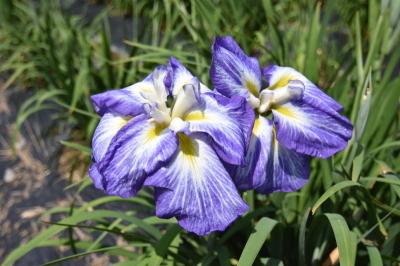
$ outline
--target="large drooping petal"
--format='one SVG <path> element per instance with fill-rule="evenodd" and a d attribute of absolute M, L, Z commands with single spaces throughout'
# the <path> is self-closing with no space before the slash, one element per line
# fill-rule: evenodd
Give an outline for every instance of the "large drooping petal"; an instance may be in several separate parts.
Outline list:
<path fill-rule="evenodd" d="M 110 113 L 106 113 L 101 119 L 95 130 L 92 141 L 92 145 L 93 157 L 96 162 L 99 162 L 104 156 L 109 146 L 112 139 L 123 126 L 129 121 L 129 117 L 124 117 L 120 116 Z"/>
<path fill-rule="evenodd" d="M 179 152 L 176 153 L 174 158 L 166 165 L 145 180 L 145 185 L 156 186 L 156 215 L 163 218 L 176 217 L 182 227 L 191 232 L 201 235 L 205 235 L 215 231 L 222 231 L 239 216 L 243 214 L 248 208 L 239 195 L 233 182 L 216 154 L 203 135 L 199 134 L 189 137 L 180 133 L 179 138 Z"/>
<path fill-rule="evenodd" d="M 212 62 L 210 72 L 211 79 L 216 90 L 228 97 L 239 95 L 248 99 L 253 97 L 257 97 L 261 88 L 261 72 L 259 64 L 256 58 L 246 56 L 242 50 L 232 37 L 228 36 L 224 37 L 219 37 L 215 38 L 212 48 Z"/>
<path fill-rule="evenodd" d="M 270 154 L 272 139 L 272 129 L 271 122 L 267 119 L 259 115 L 255 120 L 255 122 L 251 132 L 251 137 L 249 147 L 246 155 L 244 164 L 241 166 L 234 166 L 229 167 L 231 173 L 237 186 L 241 190 L 245 190 L 256 189 L 266 182 L 266 169 Z"/>
<path fill-rule="evenodd" d="M 103 186 L 107 193 L 124 197 L 129 197 L 134 196 L 141 187 L 145 177 L 155 171 L 170 160 L 177 148 L 178 142 L 176 134 L 167 128 L 157 125 L 152 119 L 148 119 L 146 115 L 140 115 L 130 120 L 117 134 L 113 139 L 103 159 L 98 163 L 97 168 L 98 172 L 103 176 Z"/>
<path fill-rule="evenodd" d="M 273 90 L 279 88 L 287 86 L 290 80 L 298 80 L 302 82 L 305 88 L 303 98 L 306 101 L 311 105 L 318 108 L 328 108 L 340 112 L 343 108 L 339 103 L 319 89 L 317 86 L 310 81 L 303 75 L 301 73 L 290 67 L 283 67 L 272 65 L 263 69 L 263 75 L 269 85 L 269 89 Z"/>
<path fill-rule="evenodd" d="M 168 90 L 167 90 L 166 85 L 169 81 L 170 78 L 168 69 L 164 66 L 159 66 L 147 77 L 142 81 L 122 89 L 112 90 L 97 94 L 91 97 L 95 110 L 99 115 L 103 115 L 106 113 L 113 113 L 125 116 L 135 116 L 143 112 L 143 104 L 155 104 L 159 105 L 159 108 L 163 108 L 167 99 Z"/>
<path fill-rule="evenodd" d="M 340 151 L 346 147 L 348 141 L 352 135 L 352 124 L 348 119 L 332 109 L 322 106 L 318 108 L 303 100 L 299 100 L 274 107 L 273 111 L 273 119 L 276 130 L 277 138 L 279 142 L 286 147 L 297 152 L 317 157 L 326 158 Z"/>
<path fill-rule="evenodd" d="M 275 137 L 272 137 L 272 141 L 269 150 L 268 161 L 265 168 L 265 179 L 263 184 L 255 189 L 258 193 L 268 194 L 274 192 L 293 192 L 303 187 L 308 181 L 310 170 L 310 160 L 309 156 L 301 154 L 287 148 L 280 144 Z"/>
<path fill-rule="evenodd" d="M 228 163 L 237 165 L 243 163 L 244 158 L 250 136 L 250 132 L 254 119 L 254 112 L 243 97 L 237 96 L 230 99 L 215 93 L 203 93 L 200 95 L 198 84 L 192 84 L 191 87 L 187 87 L 179 93 L 177 100 L 174 106 L 171 128 L 177 132 L 183 132 L 188 135 L 195 133 L 206 133 L 212 140 L 212 145 L 221 159 Z"/>
<path fill-rule="evenodd" d="M 109 146 L 112 139 L 123 126 L 127 123 L 128 119 L 127 117 L 118 116 L 111 113 L 106 113 L 101 119 L 94 133 L 92 141 L 92 160 L 93 162 L 89 170 L 89 174 L 91 177 L 96 187 L 100 189 L 104 189 L 102 183 L 102 176 L 98 172 L 97 163 L 101 161 L 105 154 Z"/>
<path fill-rule="evenodd" d="M 255 189 L 259 192 L 265 194 L 276 192 L 289 192 L 298 190 L 306 183 L 309 175 L 309 157 L 295 152 L 288 149 L 278 143 L 274 136 L 272 122 L 264 117 L 259 116 L 254 124 L 253 133 L 246 159 L 245 165 L 231 169 L 234 176 L 235 182 L 239 189 L 244 190 Z"/>

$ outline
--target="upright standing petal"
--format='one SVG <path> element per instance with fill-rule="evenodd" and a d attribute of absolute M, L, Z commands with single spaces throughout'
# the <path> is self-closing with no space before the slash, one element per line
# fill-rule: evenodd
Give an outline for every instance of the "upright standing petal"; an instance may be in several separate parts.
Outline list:
<path fill-rule="evenodd" d="M 199 235 L 205 235 L 215 231 L 222 231 L 239 216 L 243 214 L 248 208 L 241 198 L 237 191 L 235 186 L 226 170 L 204 136 L 200 135 L 193 135 L 189 137 L 179 133 L 179 151 L 169 163 L 156 172 L 146 180 L 145 184 L 157 187 L 156 192 L 156 209 L 157 216 L 166 218 L 175 216 L 178 220 L 180 225 L 187 230 L 195 233 Z"/>
<path fill-rule="evenodd" d="M 259 92 L 261 89 L 261 71 L 257 58 L 247 57 L 232 37 L 229 36 L 225 37 L 216 37 L 212 47 L 212 53 L 213 55 L 210 73 L 213 84 L 216 90 L 228 97 L 239 95 L 248 99 L 258 97 Z"/>
<path fill-rule="evenodd" d="M 167 163 L 175 152 L 178 144 L 176 135 L 170 130 L 159 125 L 150 120 L 149 121 L 145 115 L 141 115 L 129 121 L 126 126 L 121 129 L 114 138 L 103 159 L 98 165 L 98 171 L 103 177 L 103 186 L 108 193 L 124 197 L 129 197 L 134 196 L 141 187 L 146 176 L 160 168 L 163 164 Z"/>

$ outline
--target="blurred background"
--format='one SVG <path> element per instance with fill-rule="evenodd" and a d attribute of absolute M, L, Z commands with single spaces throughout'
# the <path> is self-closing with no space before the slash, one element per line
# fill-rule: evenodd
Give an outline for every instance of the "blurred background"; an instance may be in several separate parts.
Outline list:
<path fill-rule="evenodd" d="M 17 0 L 0 0 L 0 261 L 5 265 L 119 265 L 238 265 L 306 265 L 351 265 L 400 265 L 400 109 L 400 1 L 396 0 L 318 0 L 268 0 L 252 1 L 230 0 L 116 0 L 112 1 L 58 0 L 39 1 Z M 93 188 L 86 172 L 90 161 L 90 140 L 99 118 L 93 111 L 89 96 L 108 89 L 121 88 L 141 80 L 157 65 L 166 63 L 170 56 L 175 56 L 206 84 L 211 87 L 208 74 L 211 58 L 210 49 L 214 36 L 232 35 L 248 54 L 258 57 L 263 65 L 277 64 L 296 68 L 344 106 L 344 112 L 354 123 L 354 136 L 346 150 L 326 160 L 313 159 L 310 182 L 299 192 L 259 195 L 251 191 L 242 194 L 252 208 L 245 216 L 237 220 L 228 230 L 203 238 L 181 231 L 174 219 L 164 220 L 155 217 L 152 190 L 143 190 L 137 198 L 127 199 L 107 196 Z"/>

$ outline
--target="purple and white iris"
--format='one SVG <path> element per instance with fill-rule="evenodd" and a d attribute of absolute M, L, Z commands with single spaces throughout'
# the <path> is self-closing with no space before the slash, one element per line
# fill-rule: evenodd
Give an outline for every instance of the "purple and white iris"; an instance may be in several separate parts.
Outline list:
<path fill-rule="evenodd" d="M 307 182 L 309 174 L 309 160 L 310 156 L 326 158 L 345 148 L 352 135 L 352 124 L 348 119 L 340 114 L 342 106 L 326 94 L 295 69 L 288 67 L 272 66 L 261 69 L 257 59 L 246 55 L 232 37 L 217 37 L 212 47 L 213 60 L 210 73 L 213 84 L 216 90 L 227 97 L 234 97 L 238 95 L 245 97 L 255 113 L 255 121 L 252 132 L 249 148 L 244 165 L 231 167 L 233 177 L 239 189 L 254 189 L 261 193 L 268 193 L 278 191 L 290 192 L 299 189 Z"/>
<path fill-rule="evenodd" d="M 89 173 L 96 187 L 109 194 L 124 197 L 135 196 L 142 186 L 153 186 L 155 190 L 157 216 L 164 218 L 176 217 L 183 228 L 199 235 L 204 235 L 217 230 L 224 230 L 231 222 L 248 210 L 224 165 L 240 165 L 244 163 L 246 150 L 249 142 L 254 120 L 254 112 L 243 97 L 225 97 L 210 90 L 202 84 L 176 59 L 171 58 L 168 65 L 159 67 L 142 81 L 123 89 L 108 91 L 92 96 L 92 101 L 101 119 L 95 131 L 92 143 L 93 157 Z"/>

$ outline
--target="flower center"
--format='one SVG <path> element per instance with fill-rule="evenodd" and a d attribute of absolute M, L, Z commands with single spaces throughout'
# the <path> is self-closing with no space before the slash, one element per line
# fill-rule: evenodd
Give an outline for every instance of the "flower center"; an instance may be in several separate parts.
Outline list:
<path fill-rule="evenodd" d="M 272 90 L 268 89 L 264 89 L 260 94 L 258 99 L 258 103 L 253 99 L 249 99 L 250 104 L 261 114 L 266 112 L 270 110 L 273 106 L 277 106 L 282 105 L 293 100 L 298 100 L 302 98 L 304 93 L 305 87 L 303 83 L 299 80 L 289 80 L 288 85 Z"/>

